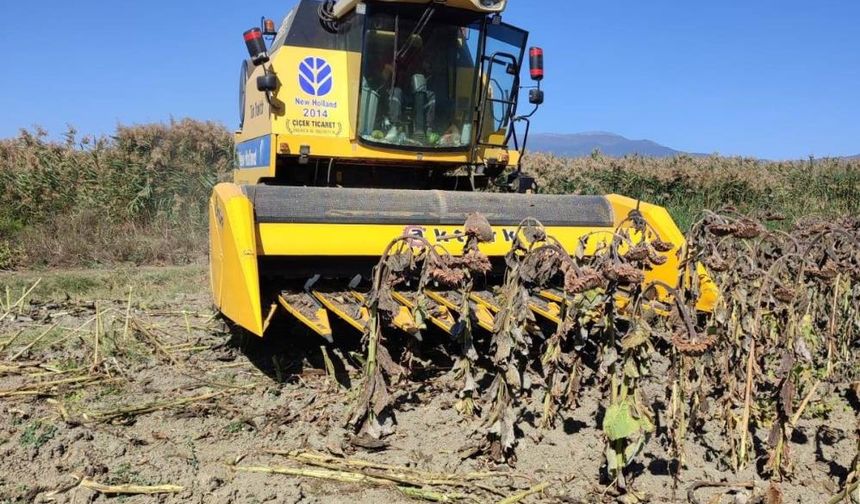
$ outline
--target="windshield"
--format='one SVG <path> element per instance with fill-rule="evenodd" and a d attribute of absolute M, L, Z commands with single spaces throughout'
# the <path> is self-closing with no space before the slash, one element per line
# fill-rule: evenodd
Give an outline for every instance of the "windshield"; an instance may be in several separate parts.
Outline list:
<path fill-rule="evenodd" d="M 410 8 L 400 5 L 396 11 L 386 6 L 368 7 L 362 76 L 359 121 L 359 134 L 363 141 L 406 148 L 464 150 L 471 146 L 480 35 L 480 17 L 435 6 Z"/>

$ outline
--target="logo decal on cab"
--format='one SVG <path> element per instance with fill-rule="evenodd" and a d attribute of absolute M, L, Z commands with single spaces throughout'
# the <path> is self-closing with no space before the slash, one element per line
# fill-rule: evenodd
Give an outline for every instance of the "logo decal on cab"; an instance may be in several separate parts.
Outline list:
<path fill-rule="evenodd" d="M 332 91 L 333 85 L 333 73 L 331 65 L 324 58 L 312 57 L 307 57 L 299 64 L 299 83 L 302 90 L 310 95 L 320 97 L 327 95 Z"/>

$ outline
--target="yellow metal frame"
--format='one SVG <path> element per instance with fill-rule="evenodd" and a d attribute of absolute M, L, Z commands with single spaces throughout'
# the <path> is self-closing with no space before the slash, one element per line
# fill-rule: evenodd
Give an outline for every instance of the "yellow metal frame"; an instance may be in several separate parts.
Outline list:
<path fill-rule="evenodd" d="M 226 183 L 216 186 L 210 204 L 211 285 L 216 306 L 230 319 L 255 334 L 262 336 L 269 322 L 263 315 L 257 258 L 265 256 L 296 257 L 327 257 L 354 256 L 377 257 L 393 239 L 403 235 L 406 226 L 373 225 L 297 224 L 255 224 L 252 203 L 235 184 Z M 685 245 L 684 236 L 664 208 L 611 194 L 607 199 L 612 207 L 616 226 L 620 226 L 634 208 L 638 210 L 663 240 L 675 244 L 675 249 L 666 254 L 668 261 L 646 273 L 646 282 L 658 280 L 670 285 L 677 285 L 683 274 L 677 250 Z M 592 253 L 600 242 L 608 240 L 615 228 L 550 227 L 546 231 L 557 239 L 572 253 L 585 235 L 591 235 L 586 253 Z M 450 236 L 462 230 L 455 226 L 440 226 L 424 230 L 424 236 L 433 244 L 441 245 L 454 255 L 462 252 L 458 240 L 439 240 L 437 236 Z M 482 252 L 492 257 L 503 257 L 510 249 L 510 238 L 516 229 L 508 227 L 495 227 L 496 242 L 481 245 Z M 700 266 L 698 272 L 702 293 L 697 307 L 705 312 L 713 309 L 718 297 L 718 291 L 704 268 Z M 433 320 L 441 329 L 450 330 L 450 316 Z M 537 306 L 536 312 L 555 321 L 559 316 Z M 408 328 L 409 319 L 401 317 L 396 322 L 404 328 Z M 352 325 L 362 331 L 362 323 L 353 320 Z M 342 317 L 337 308 L 326 305 L 328 309 Z M 434 297 L 435 301 L 447 309 L 446 302 Z M 400 303 L 409 306 L 408 298 L 398 299 Z M 488 319 L 482 321 L 482 326 L 490 326 Z"/>
<path fill-rule="evenodd" d="M 494 315 L 484 304 L 475 303 L 476 306 L 474 310 L 475 318 L 478 322 L 479 326 L 488 331 L 492 331 L 494 326 Z M 443 294 L 438 292 L 427 290 L 425 292 L 428 297 L 437 303 L 445 307 L 447 310 L 457 312 L 460 308 Z"/>
<path fill-rule="evenodd" d="M 314 292 L 314 297 L 318 300 L 329 310 L 342 320 L 362 333 L 370 319 L 369 311 L 364 307 L 359 308 L 359 318 L 354 317 L 340 307 L 338 303 L 328 294 L 321 292 Z M 355 293 L 347 293 L 354 297 L 356 302 L 360 302 Z"/>
<path fill-rule="evenodd" d="M 451 334 L 456 323 L 456 321 L 451 313 L 450 309 L 446 305 L 431 298 L 439 306 L 439 313 L 435 314 L 431 313 L 429 317 L 431 322 L 440 329 L 447 333 Z M 409 298 L 402 293 L 393 291 L 392 296 L 398 303 L 411 310 L 415 309 L 415 303 Z"/>
<path fill-rule="evenodd" d="M 287 312 L 316 333 L 331 343 L 333 342 L 333 333 L 328 315 L 328 311 L 324 308 L 320 308 L 315 311 L 313 318 L 307 316 L 298 308 L 294 306 L 286 299 L 282 296 L 279 296 L 278 300 L 280 304 Z"/>
<path fill-rule="evenodd" d="M 210 278 L 215 305 L 226 317 L 255 334 L 262 336 L 267 325 L 263 319 L 258 268 L 257 235 L 252 204 L 236 184 L 220 184 L 215 188 L 210 201 Z"/>

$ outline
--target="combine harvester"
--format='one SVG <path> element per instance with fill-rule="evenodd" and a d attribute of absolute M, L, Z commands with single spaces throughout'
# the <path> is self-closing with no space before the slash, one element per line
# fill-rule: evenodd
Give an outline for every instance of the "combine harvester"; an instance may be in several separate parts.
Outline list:
<path fill-rule="evenodd" d="M 675 285 L 685 276 L 676 252 L 685 239 L 665 209 L 620 196 L 560 196 L 536 194 L 535 181 L 521 170 L 532 115 L 543 102 L 543 50 L 527 47 L 528 33 L 501 21 L 507 0 L 328 0 L 301 0 L 278 29 L 270 19 L 243 35 L 250 53 L 241 70 L 241 127 L 236 136 L 237 164 L 233 182 L 216 186 L 210 203 L 211 282 L 215 303 L 227 319 L 261 337 L 276 317 L 290 316 L 331 342 L 333 316 L 364 332 L 369 319 L 366 300 L 374 267 L 391 241 L 403 236 L 421 237 L 455 254 L 467 215 L 481 214 L 491 226 L 495 241 L 479 245 L 494 267 L 470 297 L 479 326 L 491 331 L 498 304 L 494 289 L 504 280 L 506 256 L 524 219 L 535 219 L 568 250 L 575 250 L 586 235 L 591 249 L 625 223 L 644 221 L 660 239 L 675 246 L 666 263 L 646 271 L 646 280 Z M 455 293 L 430 286 L 430 323 L 449 334 L 454 329 L 460 303 Z M 540 318 L 557 323 L 564 293 L 549 288 L 533 298 L 530 307 Z M 394 297 L 403 307 L 391 324 L 408 332 L 415 328 L 413 297 L 395 291 Z M 524 87 L 519 78 L 526 57 L 535 86 Z M 522 89 L 529 89 L 530 114 L 519 114 Z M 699 301 L 703 307 L 714 301 L 712 292 Z"/>

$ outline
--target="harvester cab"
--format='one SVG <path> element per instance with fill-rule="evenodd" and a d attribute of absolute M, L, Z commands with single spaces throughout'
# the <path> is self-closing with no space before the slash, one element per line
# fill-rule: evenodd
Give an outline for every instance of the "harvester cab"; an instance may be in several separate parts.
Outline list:
<path fill-rule="evenodd" d="M 620 196 L 556 196 L 536 194 L 534 181 L 521 170 L 532 115 L 543 102 L 543 50 L 528 47 L 528 33 L 501 21 L 508 0 L 325 0 L 300 0 L 277 30 L 270 20 L 244 34 L 250 57 L 242 64 L 240 83 L 240 128 L 236 135 L 236 165 L 233 182 L 216 185 L 210 204 L 211 280 L 215 304 L 228 319 L 261 337 L 275 317 L 289 316 L 331 342 L 333 316 L 362 332 L 372 318 L 367 306 L 373 272 L 391 241 L 405 237 L 415 239 L 406 245 L 416 256 L 443 249 L 452 256 L 463 256 L 471 246 L 491 262 L 467 301 L 437 282 L 425 284 L 427 297 L 394 291 L 391 300 L 399 305 L 390 325 L 411 333 L 424 326 L 422 312 L 430 315 L 427 322 L 451 334 L 466 302 L 482 328 L 491 331 L 498 308 L 496 288 L 505 276 L 505 257 L 520 240 L 524 222 L 538 222 L 544 234 L 566 249 L 593 252 L 618 236 L 617 227 L 634 225 L 641 241 L 648 235 L 678 250 L 684 238 L 665 209 Z M 536 315 L 558 324 L 563 290 L 548 288 L 530 302 Z M 676 286 L 684 272 L 678 255 L 669 253 L 666 261 L 643 271 L 645 278 Z M 486 224 L 489 238 L 476 245 L 463 226 L 468 217 Z M 520 94 L 526 88 L 533 110 L 520 115 Z M 526 59 L 533 86 L 523 86 L 520 78 Z"/>
<path fill-rule="evenodd" d="M 387 183 L 398 189 L 455 188 L 482 189 L 492 183 L 508 168 L 518 169 L 527 138 L 529 115 L 518 116 L 521 65 L 525 56 L 528 33 L 500 21 L 505 2 L 370 2 L 325 2 L 303 1 L 289 14 L 277 32 L 269 19 L 244 34 L 250 57 L 243 64 L 241 74 L 241 130 L 239 134 L 239 166 L 255 171 L 244 173 L 241 182 L 256 183 L 265 175 L 285 183 L 378 187 L 395 174 L 398 180 Z M 537 82 L 530 99 L 537 105 L 544 100 L 539 84 L 543 76 L 542 49 L 530 49 L 531 74 Z M 316 161 L 332 161 L 338 165 L 324 180 L 316 168 Z M 276 169 L 288 166 L 292 160 L 314 167 L 315 179 L 308 169 L 292 169 L 281 175 Z M 263 132 L 278 140 L 263 144 L 273 154 L 268 157 L 258 147 Z M 367 169 L 354 169 L 369 162 L 376 164 L 376 177 Z M 467 168 L 468 176 L 452 174 L 459 168 Z"/>

